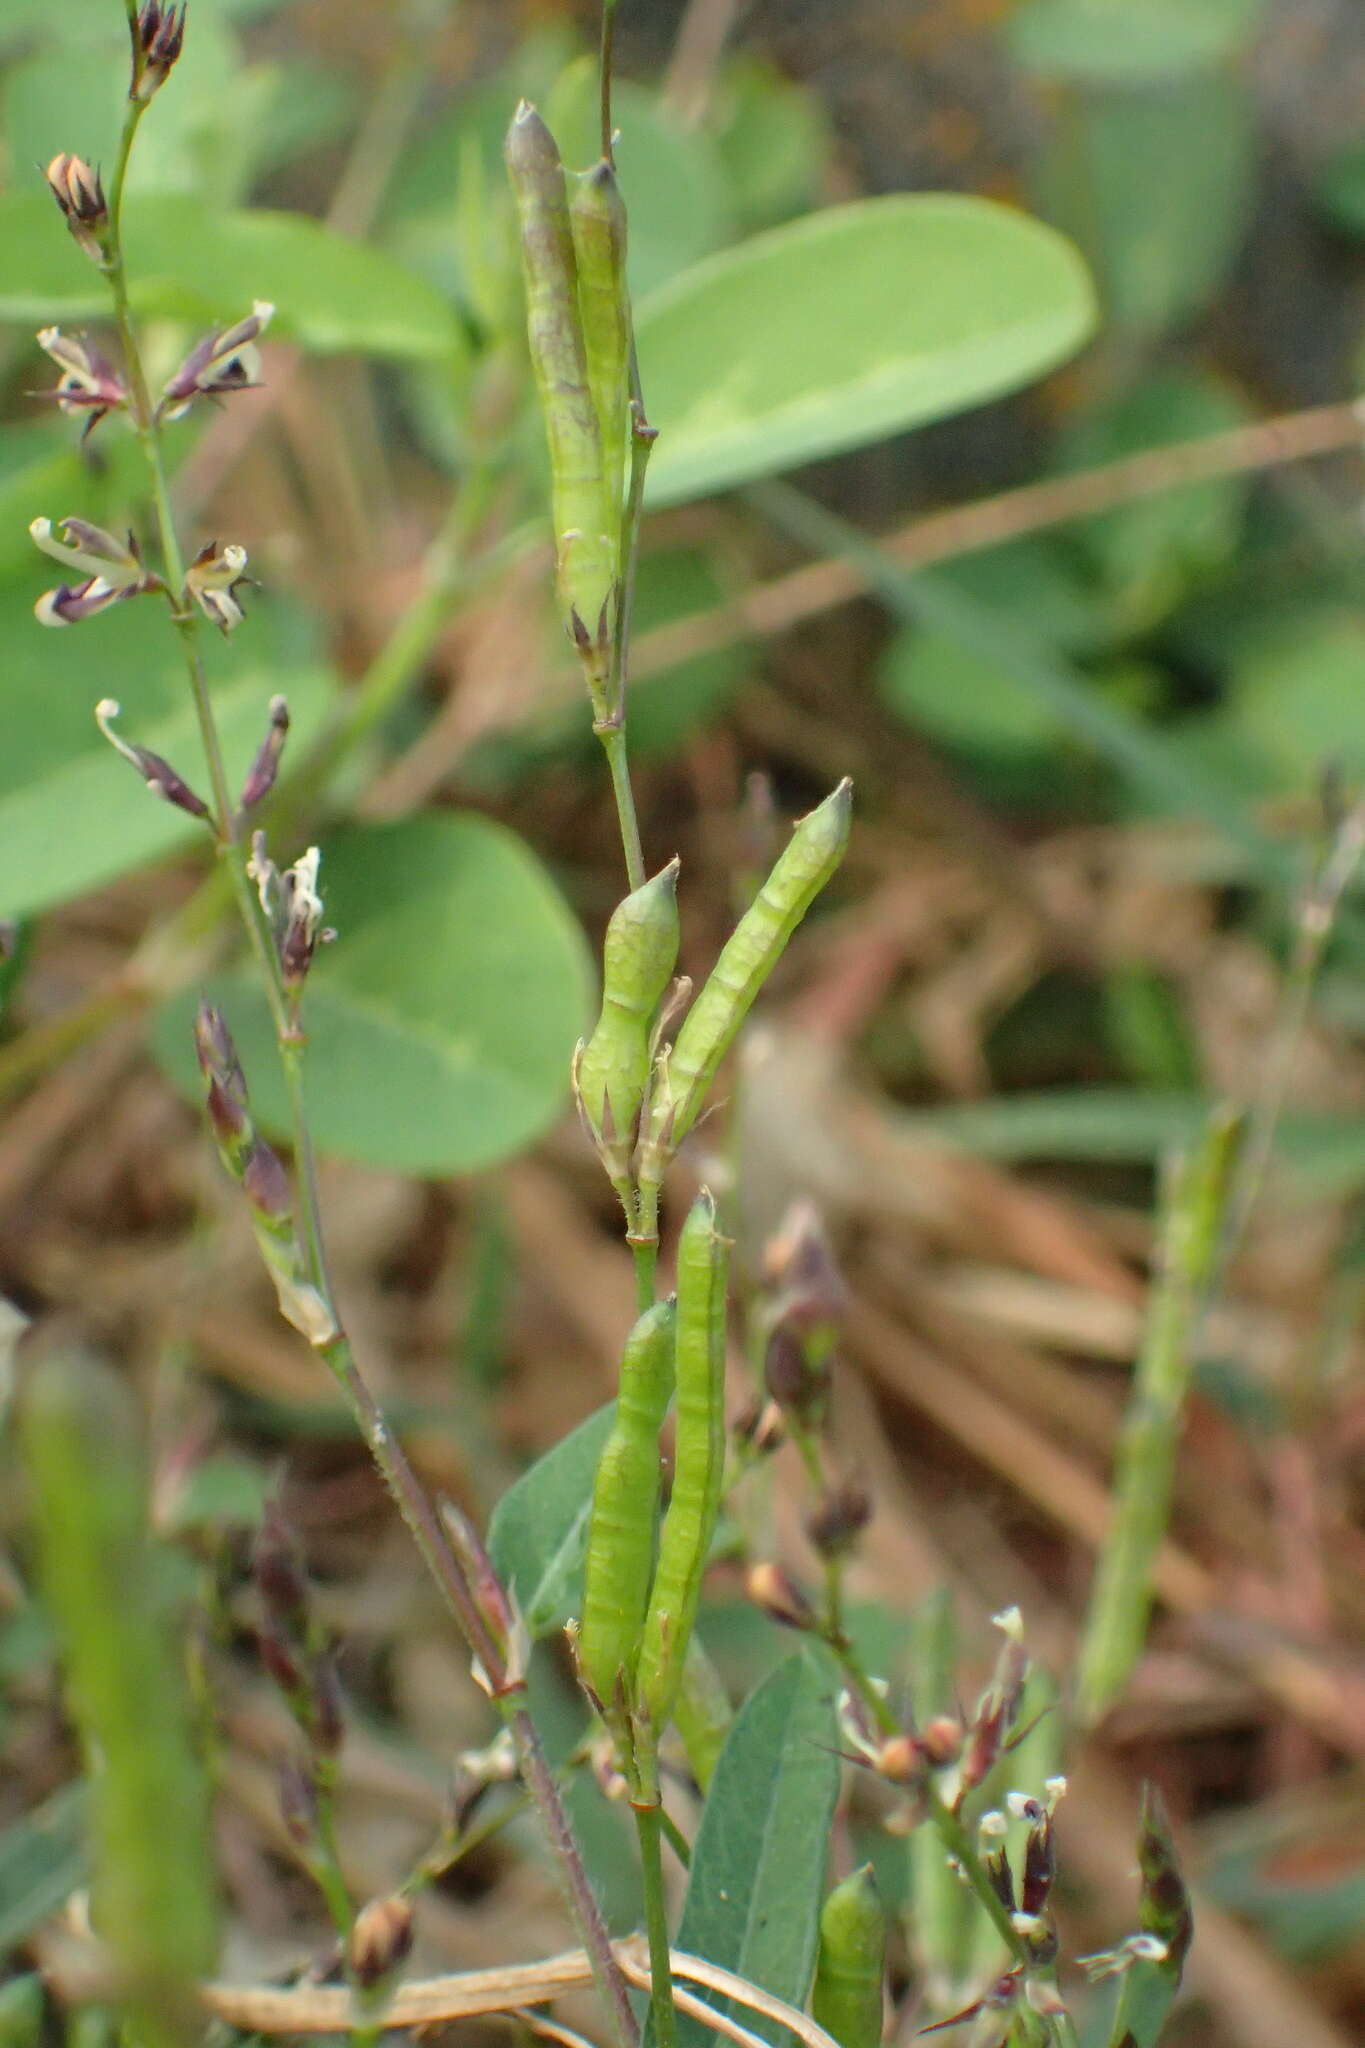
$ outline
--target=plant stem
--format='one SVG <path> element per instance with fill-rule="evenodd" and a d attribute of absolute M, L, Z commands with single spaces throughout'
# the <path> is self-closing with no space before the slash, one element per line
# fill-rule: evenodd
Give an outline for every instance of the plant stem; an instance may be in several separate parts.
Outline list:
<path fill-rule="evenodd" d="M 124 356 L 132 420 L 145 458 L 175 628 L 181 640 L 208 767 L 220 850 L 274 1017 L 288 1094 L 310 1279 L 331 1314 L 336 1334 L 316 1348 L 341 1391 L 363 1438 L 443 1598 L 496 1692 L 507 1679 L 504 1660 L 439 1518 L 369 1389 L 339 1322 L 328 1275 L 302 1076 L 303 1043 L 281 978 L 280 965 L 240 857 L 238 829 L 207 685 L 197 650 L 197 619 L 183 608 L 184 563 L 173 519 L 158 428 L 128 300 L 120 224 L 126 169 L 144 106 L 131 101 L 125 120 L 110 198 L 110 256 L 107 270 Z M 622 2048 L 635 2048 L 638 2037 L 627 1989 L 553 1777 L 526 1709 L 499 1699 L 516 1745 L 522 1774 L 559 1865 L 584 1944 Z"/>
<path fill-rule="evenodd" d="M 646 875 L 637 816 L 629 770 L 625 732 L 623 726 L 599 728 L 599 735 L 609 766 L 625 862 L 629 890 L 633 892 L 644 885 Z"/>
<path fill-rule="evenodd" d="M 676 2015 L 673 2000 L 668 1928 L 662 1864 L 662 1832 L 659 1804 L 642 1801 L 634 1806 L 640 1849 L 646 1925 L 650 1956 L 652 1993 L 651 2013 L 657 2048 L 676 2048 Z"/>

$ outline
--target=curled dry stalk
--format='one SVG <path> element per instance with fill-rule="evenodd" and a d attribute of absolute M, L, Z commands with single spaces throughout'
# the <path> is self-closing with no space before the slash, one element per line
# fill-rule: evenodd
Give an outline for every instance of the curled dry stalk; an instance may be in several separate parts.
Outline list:
<path fill-rule="evenodd" d="M 125 409 L 143 453 L 161 568 L 146 572 L 137 553 L 78 520 L 63 521 L 64 540 L 54 540 L 49 522 L 35 522 L 34 538 L 66 566 L 84 571 L 85 581 L 48 594 L 37 609 L 46 624 L 69 624 L 127 596 L 163 595 L 181 648 L 208 769 L 210 801 L 198 797 L 166 763 L 112 734 L 116 705 L 101 705 L 103 728 L 155 791 L 209 825 L 269 1003 L 286 1084 L 298 1191 L 252 1124 L 241 1070 L 222 1019 L 201 1012 L 198 1037 L 215 1137 L 228 1168 L 242 1183 L 261 1248 L 287 1318 L 306 1336 L 330 1372 L 515 1742 L 522 1777 L 560 1870 L 589 1961 L 622 2048 L 633 2048 L 639 2036 L 625 1981 L 524 1697 L 524 1666 L 515 1622 L 474 1533 L 439 1517 L 376 1402 L 340 1320 L 327 1264 L 304 1087 L 303 985 L 321 931 L 315 851 L 281 876 L 257 843 L 245 859 L 243 819 L 273 784 L 287 727 L 287 710 L 272 707 L 271 728 L 238 803 L 231 794 L 200 650 L 201 614 L 226 633 L 239 624 L 246 555 L 240 548 L 208 549 L 187 565 L 172 512 L 163 445 L 164 423 L 204 393 L 225 392 L 251 381 L 246 354 L 271 314 L 268 307 L 194 351 L 154 404 L 129 296 L 122 230 L 124 195 L 134 144 L 148 106 L 178 56 L 184 32 L 184 11 L 129 3 L 132 81 L 107 200 L 98 176 L 76 157 L 60 156 L 48 167 L 48 181 L 74 237 L 107 279 L 122 356 L 121 373 L 110 371 L 103 410 Z M 64 366 L 68 393 L 109 368 L 49 329 L 43 344 Z"/>

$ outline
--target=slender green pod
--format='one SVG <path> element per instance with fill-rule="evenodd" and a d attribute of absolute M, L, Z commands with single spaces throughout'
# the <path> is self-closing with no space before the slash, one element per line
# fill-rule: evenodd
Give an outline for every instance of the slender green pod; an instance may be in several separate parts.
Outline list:
<path fill-rule="evenodd" d="M 581 177 L 570 205 L 570 224 L 577 265 L 580 323 L 584 341 L 588 379 L 599 423 L 608 513 L 616 515 L 617 525 L 609 529 L 618 538 L 629 433 L 630 370 L 632 331 L 626 272 L 626 214 L 613 166 L 605 158 Z"/>
<path fill-rule="evenodd" d="M 599 658 L 609 636 L 617 563 L 605 486 L 601 435 L 590 385 L 578 304 L 577 274 L 564 171 L 554 139 L 534 108 L 524 100 L 517 108 L 506 139 L 505 156 L 519 220 L 530 357 L 543 412 L 550 459 L 558 588 L 569 631 L 586 659 Z"/>
<path fill-rule="evenodd" d="M 655 1739 L 668 1721 L 683 1681 L 685 1662 L 719 1507 L 725 1454 L 724 1400 L 727 1246 L 716 1227 L 715 1204 L 708 1190 L 701 1190 L 682 1229 L 678 1250 L 675 1361 L 677 1396 L 674 1484 L 662 1531 L 637 1668 L 636 1701 L 638 1713 Z"/>
<path fill-rule="evenodd" d="M 609 921 L 604 944 L 602 1005 L 597 1025 L 575 1060 L 575 1087 L 585 1120 L 614 1180 L 625 1177 L 649 1074 L 651 1032 L 657 1011 L 676 964 L 680 936 L 676 892 L 679 863 L 676 858 L 657 875 L 622 900 Z"/>
<path fill-rule="evenodd" d="M 743 915 L 681 1025 L 666 1062 L 666 1077 L 657 1088 L 651 1109 L 641 1178 L 658 1178 L 664 1160 L 694 1123 L 714 1075 L 752 1004 L 812 901 L 836 870 L 846 848 L 851 823 L 852 785 L 846 777 L 823 803 L 798 821 L 789 841 L 749 909 Z"/>
<path fill-rule="evenodd" d="M 828 1895 L 821 1913 L 819 1947 L 811 2004 L 812 2017 L 843 2048 L 880 2048 L 883 2026 L 883 1981 L 885 1965 L 886 1917 L 872 1865 L 868 1864 L 837 1885 Z"/>
<path fill-rule="evenodd" d="M 616 1417 L 597 1464 L 585 1567 L 583 1610 L 578 1640 L 578 1661 L 583 1678 L 608 1713 L 626 1701 L 648 1598 L 660 1484 L 660 1431 L 673 1389 L 676 1310 L 672 1300 L 654 1304 L 634 1325 L 623 1354 Z"/>

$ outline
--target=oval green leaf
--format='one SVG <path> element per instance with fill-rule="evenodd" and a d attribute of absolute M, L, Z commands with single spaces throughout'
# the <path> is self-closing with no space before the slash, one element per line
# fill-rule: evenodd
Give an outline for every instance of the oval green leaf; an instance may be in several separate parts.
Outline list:
<path fill-rule="evenodd" d="M 182 194 L 130 195 L 124 215 L 133 308 L 142 316 L 169 316 L 207 323 L 240 319 L 258 298 L 277 305 L 275 331 L 318 353 L 353 351 L 406 360 L 438 360 L 455 354 L 463 345 L 453 310 L 433 287 L 394 260 L 295 213 L 250 209 L 214 213 Z M 108 318 L 108 291 L 96 268 L 76 249 L 47 193 L 25 191 L 0 198 L 0 320 L 37 324 Z"/>
<path fill-rule="evenodd" d="M 340 936 L 316 961 L 304 1010 L 309 1037 L 306 1071 L 310 1121 L 318 1147 L 366 1166 L 438 1176 L 488 1168 L 533 1143 L 565 1105 L 572 1047 L 588 1023 L 593 977 L 584 940 L 567 906 L 530 850 L 507 829 L 477 816 L 427 813 L 394 824 L 348 827 L 324 842 L 321 875 L 327 919 Z M 279 1134 L 288 1127 L 287 1105 L 268 1015 L 254 983 L 243 975 L 222 978 L 208 993 L 223 1005 L 247 1071 L 254 1111 L 265 1128 Z M 193 998 L 169 1004 L 155 1025 L 155 1049 L 173 1077 L 195 1098 L 200 1092 L 189 1045 Z"/>
<path fill-rule="evenodd" d="M 647 411 L 660 436 L 648 473 L 649 502 L 658 505 L 692 499 L 935 420 L 1017 388 L 1059 363 L 1088 337 L 1096 317 L 1092 288 L 1078 254 L 1057 232 L 1003 205 L 956 195 L 899 195 L 856 202 L 779 227 L 705 260 L 642 303 L 637 330 Z"/>
<path fill-rule="evenodd" d="M 839 1784 L 833 1666 L 825 1655 L 809 1650 L 788 1659 L 759 1686 L 736 1719 L 717 1764 L 696 1841 L 677 1946 L 733 1971 L 798 2008 L 803 2008 L 814 1968 L 828 1835 Z M 706 2048 L 711 2030 L 679 2015 L 679 2048 Z M 735 2017 L 766 2039 L 785 2040 L 783 2029 L 735 2007 Z"/>

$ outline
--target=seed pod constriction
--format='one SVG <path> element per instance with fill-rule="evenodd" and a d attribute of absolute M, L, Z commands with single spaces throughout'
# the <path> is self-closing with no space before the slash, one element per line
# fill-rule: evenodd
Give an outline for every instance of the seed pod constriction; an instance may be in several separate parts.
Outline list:
<path fill-rule="evenodd" d="M 583 1677 L 608 1713 L 627 1701 L 648 1596 L 660 1484 L 660 1431 L 673 1389 L 675 1305 L 669 1300 L 655 1304 L 638 1320 L 627 1342 L 622 1361 L 616 1418 L 597 1465 L 585 1568 L 583 1609 L 578 1641 L 578 1660 Z"/>
<path fill-rule="evenodd" d="M 676 889 L 679 864 L 677 859 L 621 901 L 609 921 L 604 946 L 602 1003 L 598 1023 L 575 1061 L 575 1086 L 585 1119 L 615 1181 L 626 1173 L 649 1071 L 650 1041 L 654 1018 L 676 964 L 679 941 Z"/>
<path fill-rule="evenodd" d="M 812 2017 L 844 2048 L 880 2048 L 883 2024 L 883 1985 L 886 1933 L 885 1914 L 872 1866 L 868 1864 L 837 1885 L 828 1895 L 821 1914 L 818 1959 L 812 1995 Z"/>
<path fill-rule="evenodd" d="M 642 1178 L 658 1179 L 664 1160 L 694 1123 L 714 1075 L 752 1004 L 812 901 L 835 871 L 847 845 L 851 819 L 851 783 L 846 777 L 823 803 L 798 821 L 787 845 L 749 909 L 743 915 L 681 1025 L 666 1062 L 666 1075 L 652 1101 Z"/>
<path fill-rule="evenodd" d="M 601 436 L 590 385 L 578 306 L 577 275 L 563 167 L 553 138 L 534 108 L 524 100 L 515 114 L 506 139 L 505 156 L 517 210 L 526 293 L 529 350 L 544 417 L 550 459 L 558 589 L 569 631 L 589 665 L 589 682 L 605 683 L 600 660 L 609 634 L 617 565 L 605 485 Z"/>
<path fill-rule="evenodd" d="M 608 514 L 620 519 L 629 428 L 631 333 L 630 305 L 626 279 L 626 215 L 613 167 L 605 158 L 581 177 L 570 205 L 570 225 L 577 266 L 578 299 L 588 379 L 599 423 Z M 608 529 L 616 537 L 617 525 Z"/>
<path fill-rule="evenodd" d="M 682 1230 L 678 1248 L 675 1365 L 677 1396 L 676 1443 L 673 1490 L 660 1537 L 659 1552 L 637 1666 L 636 1709 L 656 1738 L 669 1719 L 680 1685 L 720 1502 L 725 1449 L 724 1405 L 727 1245 L 717 1230 L 713 1197 L 704 1188 L 697 1197 Z"/>

